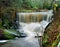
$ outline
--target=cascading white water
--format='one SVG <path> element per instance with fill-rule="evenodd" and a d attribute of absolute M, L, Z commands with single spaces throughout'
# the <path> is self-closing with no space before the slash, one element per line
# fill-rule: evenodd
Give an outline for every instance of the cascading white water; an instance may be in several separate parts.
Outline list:
<path fill-rule="evenodd" d="M 49 23 L 50 21 L 51 23 L 52 19 L 53 14 L 51 9 L 50 11 L 46 12 L 38 12 L 26 13 L 18 13 L 19 17 L 19 19 L 20 29 L 19 29 L 21 33 L 23 30 L 23 33 L 26 33 L 28 37 L 34 37 L 35 35 L 35 31 L 38 30 L 36 31 L 41 33 L 39 34 L 43 34 L 43 32 L 42 32 L 46 27 Z M 42 27 L 43 27 L 43 28 L 42 29 Z"/>

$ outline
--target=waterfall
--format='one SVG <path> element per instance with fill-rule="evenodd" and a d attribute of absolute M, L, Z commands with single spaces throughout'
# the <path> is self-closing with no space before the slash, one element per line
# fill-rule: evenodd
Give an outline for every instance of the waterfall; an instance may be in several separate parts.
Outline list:
<path fill-rule="evenodd" d="M 29 37 L 34 37 L 36 35 L 36 32 L 35 32 L 37 30 L 38 32 L 41 32 L 39 34 L 41 34 L 42 35 L 44 31 L 43 31 L 46 27 L 52 21 L 53 18 L 52 17 L 53 16 L 52 10 L 49 11 L 47 12 L 30 12 L 30 13 L 27 12 L 27 13 L 18 13 L 19 16 L 19 24 L 21 25 L 19 27 L 21 28 L 19 30 L 20 32 L 26 33 L 28 37 L 29 36 Z M 44 27 L 42 28 L 42 27 Z M 38 30 L 37 29 L 38 29 Z M 43 32 L 42 32 L 43 31 Z"/>

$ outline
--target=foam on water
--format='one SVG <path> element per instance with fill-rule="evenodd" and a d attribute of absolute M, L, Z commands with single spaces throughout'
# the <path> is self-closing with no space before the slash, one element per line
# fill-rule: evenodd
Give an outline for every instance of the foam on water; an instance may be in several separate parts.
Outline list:
<path fill-rule="evenodd" d="M 28 23 L 30 24 L 26 24 L 19 30 L 22 31 L 23 29 L 23 33 L 27 34 L 26 40 L 27 39 L 34 37 L 35 37 L 37 31 L 39 34 L 39 31 L 42 35 L 43 31 L 42 33 L 42 28 L 40 24 L 41 23 Z M 20 23 L 23 24 L 25 23 Z"/>

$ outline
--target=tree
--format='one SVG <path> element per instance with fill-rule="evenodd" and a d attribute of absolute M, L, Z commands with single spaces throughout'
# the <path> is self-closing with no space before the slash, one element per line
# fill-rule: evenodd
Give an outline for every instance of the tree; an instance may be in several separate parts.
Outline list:
<path fill-rule="evenodd" d="M 6 7 L 11 6 L 12 1 L 10 0 L 0 0 L 0 7 Z"/>

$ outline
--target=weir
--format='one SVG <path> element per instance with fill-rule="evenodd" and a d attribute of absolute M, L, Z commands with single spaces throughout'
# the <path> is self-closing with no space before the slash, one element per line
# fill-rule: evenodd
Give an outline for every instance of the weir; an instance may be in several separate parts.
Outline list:
<path fill-rule="evenodd" d="M 45 30 L 45 28 L 48 26 L 48 24 L 53 20 L 53 10 L 50 10 L 46 12 L 22 12 L 21 13 L 19 12 L 17 14 L 19 18 L 19 32 L 27 34 L 27 36 L 31 37 L 31 36 L 35 36 L 36 35 L 36 32 L 38 32 L 40 36 L 43 35 L 44 31 L 43 30 Z M 38 28 L 39 28 L 39 29 Z M 37 29 L 38 29 L 38 30 Z M 37 31 L 36 30 L 37 30 Z M 35 31 L 36 31 L 36 32 Z"/>

